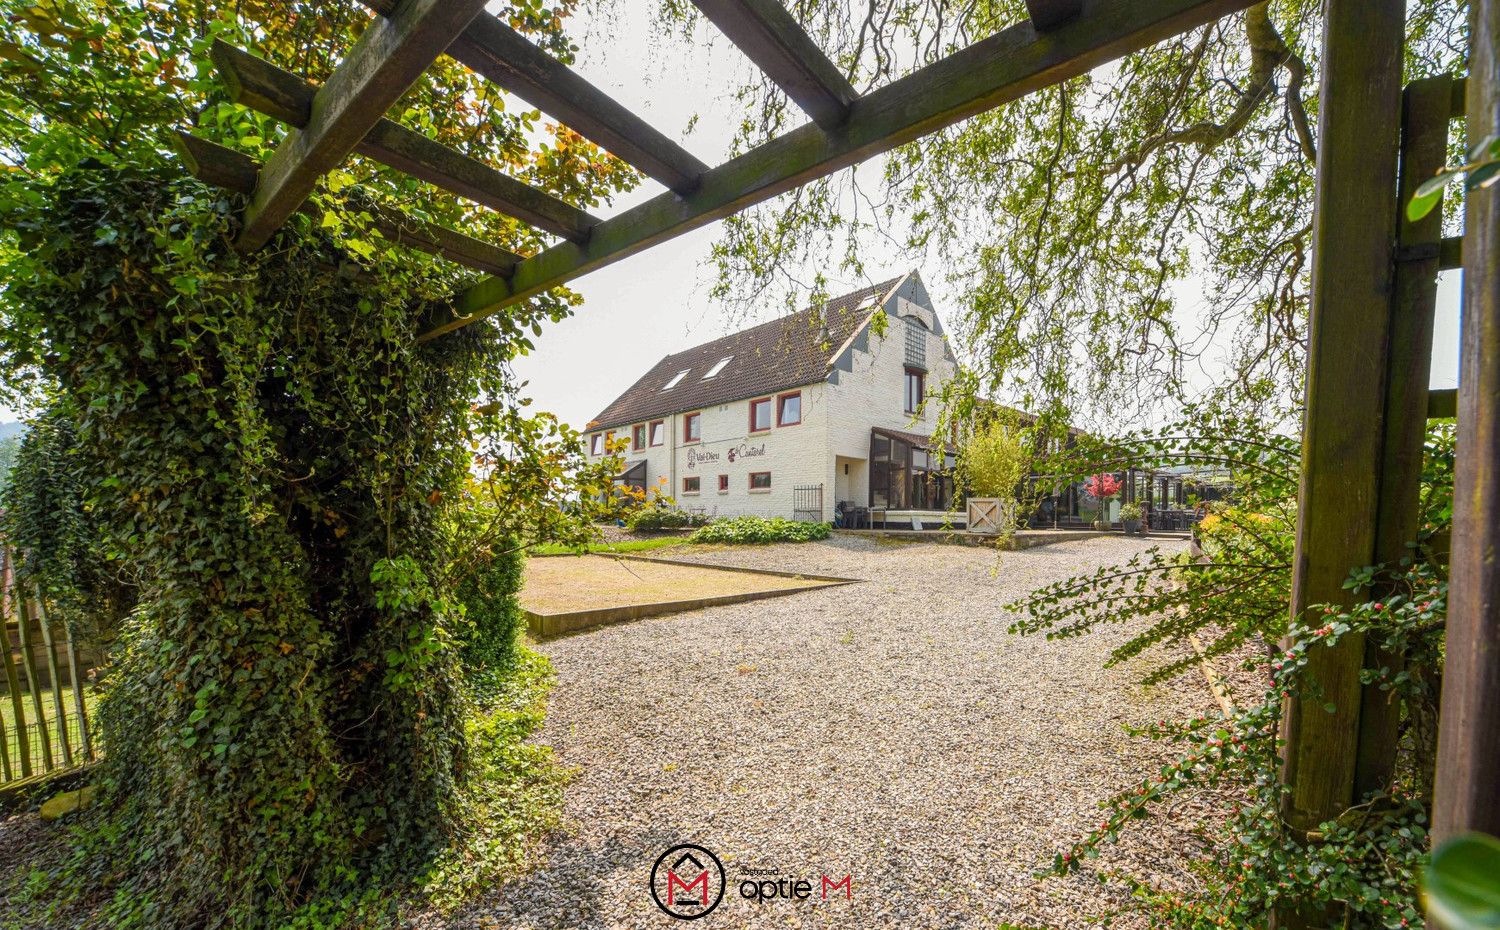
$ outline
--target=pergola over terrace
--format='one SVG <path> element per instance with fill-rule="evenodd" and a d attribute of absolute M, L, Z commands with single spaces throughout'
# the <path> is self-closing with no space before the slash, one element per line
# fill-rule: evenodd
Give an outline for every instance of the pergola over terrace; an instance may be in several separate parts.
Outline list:
<path fill-rule="evenodd" d="M 453 298 L 447 316 L 419 338 L 433 339 L 587 273 L 904 143 L 1252 5 L 1253 0 L 1026 0 L 1032 18 L 861 96 L 776 0 L 693 0 L 812 119 L 810 123 L 710 168 L 482 9 L 485 0 L 364 0 L 378 15 L 347 57 L 319 87 L 226 45 L 214 57 L 236 100 L 287 123 L 289 132 L 265 164 L 188 135 L 181 139 L 185 158 L 198 176 L 250 196 L 238 246 L 256 250 L 304 203 L 322 175 L 356 152 L 561 237 L 553 246 L 525 258 L 454 231 L 387 214 L 379 220 L 394 238 L 489 273 Z M 1500 129 L 1500 0 L 1471 0 L 1472 64 L 1467 87 L 1444 78 L 1402 87 L 1403 0 L 1325 0 L 1308 380 L 1293 609 L 1348 600 L 1342 584 L 1350 568 L 1399 557 L 1415 526 L 1422 434 L 1429 411 L 1451 411 L 1451 398 L 1430 396 L 1427 386 L 1436 273 L 1462 256 L 1466 271 L 1458 474 L 1435 830 L 1439 839 L 1468 828 L 1500 832 L 1500 515 L 1500 189 L 1472 192 L 1463 243 L 1443 240 L 1439 221 L 1405 222 L 1398 206 L 1443 161 L 1449 119 L 1467 115 L 1471 144 Z M 663 183 L 668 191 L 615 217 L 601 220 L 384 118 L 385 113 L 438 56 L 447 54 Z M 1350 806 L 1364 789 L 1386 777 L 1396 735 L 1387 700 L 1360 687 L 1359 672 L 1367 662 L 1387 661 L 1353 637 L 1321 655 L 1314 670 L 1336 712 L 1293 704 L 1285 722 L 1289 824 L 1308 832 Z M 1315 917 L 1291 914 L 1287 925 L 1319 925 Z"/>

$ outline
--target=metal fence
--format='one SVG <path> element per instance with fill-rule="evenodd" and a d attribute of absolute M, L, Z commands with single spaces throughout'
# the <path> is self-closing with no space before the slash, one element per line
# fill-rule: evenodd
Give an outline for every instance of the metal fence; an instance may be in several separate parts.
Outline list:
<path fill-rule="evenodd" d="M 87 663 L 82 661 L 68 626 L 50 617 L 34 585 L 20 583 L 15 574 L 13 553 L 7 546 L 0 555 L 0 613 L 5 625 L 0 650 L 6 693 L 0 701 L 0 781 L 11 781 L 80 765 L 95 758 L 90 722 L 92 692 Z"/>

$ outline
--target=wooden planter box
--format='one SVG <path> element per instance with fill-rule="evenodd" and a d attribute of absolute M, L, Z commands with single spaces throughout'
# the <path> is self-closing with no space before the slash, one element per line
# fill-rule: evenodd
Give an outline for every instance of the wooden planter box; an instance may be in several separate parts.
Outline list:
<path fill-rule="evenodd" d="M 1010 508 L 1005 500 L 993 498 L 969 498 L 967 502 L 967 528 L 970 533 L 997 534 L 1010 529 Z"/>

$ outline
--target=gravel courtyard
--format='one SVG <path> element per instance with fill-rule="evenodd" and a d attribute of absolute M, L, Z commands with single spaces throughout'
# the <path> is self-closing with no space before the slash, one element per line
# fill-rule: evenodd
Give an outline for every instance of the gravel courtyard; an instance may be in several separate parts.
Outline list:
<path fill-rule="evenodd" d="M 695 926 L 884 928 L 1079 927 L 1128 903 L 1128 897 L 1093 874 L 1039 881 L 1032 872 L 1070 839 L 1099 820 L 1097 802 L 1166 761 L 1160 746 L 1125 734 L 1123 726 L 1217 707 L 1198 675 L 1154 689 L 1137 685 L 1138 669 L 1103 669 L 1106 648 L 1126 631 L 1055 642 L 1009 635 L 1001 604 L 1042 585 L 1147 548 L 1146 541 L 1107 536 L 1012 553 L 926 543 L 899 545 L 843 537 L 817 544 L 670 553 L 671 557 L 860 578 L 859 584 L 613 626 L 544 642 L 559 675 L 542 739 L 579 773 L 566 792 L 565 827 L 539 850 L 539 867 L 450 919 L 452 927 L 574 928 L 666 927 L 680 924 L 655 908 L 647 879 L 657 856 L 678 843 L 696 843 L 718 854 L 728 881 L 722 905 Z M 1094 864 L 1098 870 L 1150 874 L 1173 886 L 1190 883 L 1180 854 L 1202 845 L 1182 827 L 1227 801 L 1200 795 L 1139 829 Z M 814 883 L 812 900 L 754 903 L 737 893 L 745 869 Z M 817 901 L 819 875 L 853 876 L 853 900 Z M 1142 925 L 1132 914 L 1118 925 Z"/>

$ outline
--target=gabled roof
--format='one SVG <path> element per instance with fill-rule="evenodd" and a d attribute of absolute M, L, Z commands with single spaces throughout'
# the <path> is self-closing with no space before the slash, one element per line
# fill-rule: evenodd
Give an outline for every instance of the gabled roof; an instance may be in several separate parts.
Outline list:
<path fill-rule="evenodd" d="M 905 277 L 877 284 L 781 318 L 665 357 L 588 424 L 588 429 L 611 429 L 656 418 L 823 381 L 827 377 L 831 361 Z M 704 380 L 704 376 L 727 357 L 731 359 L 714 377 Z M 669 389 L 668 385 L 683 371 L 688 372 Z"/>

